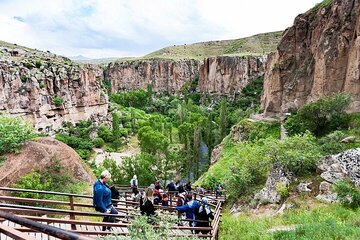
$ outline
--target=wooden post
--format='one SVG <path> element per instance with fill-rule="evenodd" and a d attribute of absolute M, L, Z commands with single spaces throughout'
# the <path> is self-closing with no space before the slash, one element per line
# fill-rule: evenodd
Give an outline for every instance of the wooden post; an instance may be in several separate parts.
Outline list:
<path fill-rule="evenodd" d="M 169 204 L 170 208 L 172 205 L 172 193 L 169 193 L 170 202 L 170 206 Z"/>
<path fill-rule="evenodd" d="M 74 205 L 74 198 L 73 196 L 69 196 L 70 204 L 70 210 L 74 211 L 75 210 Z M 70 218 L 71 220 L 75 220 L 75 215 L 72 213 L 70 213 Z M 76 226 L 75 224 L 71 224 L 71 228 L 72 230 L 76 230 Z"/>

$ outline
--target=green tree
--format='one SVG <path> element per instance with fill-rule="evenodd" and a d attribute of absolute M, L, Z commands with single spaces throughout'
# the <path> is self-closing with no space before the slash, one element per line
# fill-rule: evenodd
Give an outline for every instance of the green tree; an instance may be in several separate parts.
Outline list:
<path fill-rule="evenodd" d="M 22 144 L 27 140 L 31 139 L 35 136 L 33 127 L 26 121 L 20 118 L 13 117 L 2 115 L 0 115 L 0 154 L 5 153 L 13 152 L 18 153 Z"/>
<path fill-rule="evenodd" d="M 113 144 L 116 149 L 120 147 L 121 143 L 121 139 L 120 123 L 120 119 L 117 113 L 113 113 L 112 116 L 113 120 L 112 122 L 112 126 L 113 130 L 112 131 L 114 140 Z"/>
<path fill-rule="evenodd" d="M 142 152 L 149 153 L 153 155 L 160 154 L 166 154 L 169 143 L 168 139 L 161 133 L 159 131 L 155 130 L 149 126 L 144 126 L 139 130 L 138 135 L 139 144 Z"/>
<path fill-rule="evenodd" d="M 227 135 L 228 131 L 228 101 L 225 99 L 223 99 L 220 104 L 220 113 L 219 120 L 220 134 L 220 138 L 221 140 Z"/>

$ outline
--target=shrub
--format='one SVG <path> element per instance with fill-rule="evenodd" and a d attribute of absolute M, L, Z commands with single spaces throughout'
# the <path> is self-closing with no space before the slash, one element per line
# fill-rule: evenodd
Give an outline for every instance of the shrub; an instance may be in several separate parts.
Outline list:
<path fill-rule="evenodd" d="M 349 123 L 350 119 L 349 115 L 345 113 L 345 109 L 347 108 L 351 101 L 351 96 L 341 93 L 331 97 L 322 98 L 314 102 L 305 105 L 300 108 L 296 114 L 289 117 L 285 123 L 285 127 L 290 135 L 294 135 L 299 133 L 303 133 L 306 131 L 310 131 L 316 136 L 322 136 L 334 130 L 347 127 Z"/>
<path fill-rule="evenodd" d="M 113 142 L 114 139 L 112 131 L 105 125 L 101 125 L 99 128 L 98 132 L 98 136 L 104 140 L 104 141 L 108 143 Z"/>
<path fill-rule="evenodd" d="M 42 65 L 41 61 L 39 60 L 38 59 L 35 63 L 35 67 L 38 68 L 40 68 Z"/>
<path fill-rule="evenodd" d="M 13 152 L 18 153 L 21 146 L 25 141 L 30 139 L 35 136 L 33 127 L 26 121 L 20 118 L 11 117 L 7 116 L 0 115 L 0 154 L 5 153 Z"/>
<path fill-rule="evenodd" d="M 21 81 L 22 83 L 26 83 L 28 79 L 28 76 L 24 75 L 21 76 Z"/>
<path fill-rule="evenodd" d="M 321 148 L 322 152 L 326 155 L 332 154 L 336 154 L 346 150 L 346 144 L 342 143 L 340 141 L 346 137 L 346 134 L 340 131 L 335 131 L 321 138 L 318 142 Z"/>
<path fill-rule="evenodd" d="M 334 190 L 337 194 L 337 197 L 343 206 L 355 209 L 359 207 L 360 207 L 360 189 L 355 186 L 352 182 L 341 180 L 343 181 L 339 181 L 334 184 Z"/>
<path fill-rule="evenodd" d="M 276 186 L 276 191 L 283 199 L 289 196 L 289 188 L 285 183 L 277 182 L 275 188 Z"/>
<path fill-rule="evenodd" d="M 53 101 L 53 103 L 56 107 L 60 107 L 64 102 L 64 101 L 61 97 L 57 96 L 56 95 L 53 99 L 52 103 Z"/>
<path fill-rule="evenodd" d="M 95 138 L 92 142 L 95 147 L 100 148 L 104 146 L 105 142 L 102 138 Z"/>

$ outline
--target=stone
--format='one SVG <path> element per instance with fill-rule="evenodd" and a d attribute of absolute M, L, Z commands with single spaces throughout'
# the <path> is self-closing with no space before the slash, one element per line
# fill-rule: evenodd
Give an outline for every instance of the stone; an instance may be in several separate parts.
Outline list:
<path fill-rule="evenodd" d="M 353 95 L 353 101 L 347 110 L 349 112 L 360 112 L 360 53 L 360 33 L 359 29 L 360 23 L 360 4 L 358 0 L 349 0 L 343 1 L 335 0 L 327 6 L 320 8 L 316 11 L 309 11 L 296 17 L 292 26 L 285 30 L 276 51 L 269 56 L 265 67 L 264 88 L 262 99 L 262 108 L 267 116 L 283 114 L 292 109 L 297 109 L 305 104 L 325 96 L 330 96 L 339 92 L 344 92 Z"/>
<path fill-rule="evenodd" d="M 334 172 L 329 171 L 322 173 L 320 176 L 325 180 L 331 183 L 334 183 L 340 180 L 343 180 L 344 178 L 344 174 L 340 172 Z"/>
<path fill-rule="evenodd" d="M 255 193 L 254 199 L 258 200 L 262 203 L 280 203 L 282 199 L 281 198 L 280 194 L 276 191 L 276 185 L 279 183 L 284 184 L 287 186 L 292 182 L 295 180 L 294 174 L 287 170 L 282 166 L 279 164 L 274 164 L 270 173 L 268 177 L 264 188 L 260 190 L 260 192 L 256 194 Z"/>
<path fill-rule="evenodd" d="M 320 183 L 319 188 L 319 193 L 316 197 L 316 199 L 321 200 L 319 201 L 330 203 L 335 202 L 337 198 L 337 194 L 332 192 L 332 184 L 331 184 L 328 182 L 324 181 Z"/>
<path fill-rule="evenodd" d="M 222 151 L 223 151 L 224 146 L 221 142 L 221 144 L 216 145 L 211 154 L 211 164 L 214 164 L 215 163 L 220 159 Z"/>
<path fill-rule="evenodd" d="M 349 136 L 341 140 L 341 143 L 354 143 L 356 141 L 356 137 L 354 136 Z"/>
<path fill-rule="evenodd" d="M 299 193 L 306 192 L 310 192 L 312 191 L 311 188 L 308 187 L 313 184 L 312 183 L 312 182 L 308 183 L 301 183 L 297 186 L 297 190 Z"/>

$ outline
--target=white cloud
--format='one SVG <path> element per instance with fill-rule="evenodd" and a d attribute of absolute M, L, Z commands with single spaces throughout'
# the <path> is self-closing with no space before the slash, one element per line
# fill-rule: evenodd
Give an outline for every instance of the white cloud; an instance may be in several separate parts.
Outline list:
<path fill-rule="evenodd" d="M 291 25 L 297 14 L 304 12 L 321 0 L 308 0 L 304 1 L 292 0 L 251 0 L 146 0 L 53 0 L 49 1 L 37 0 L 0 0 L 0 39 L 69 56 L 81 54 L 88 57 L 132 56 L 145 54 L 149 51 L 169 45 L 211 40 L 238 38 L 264 32 L 281 30 Z"/>

